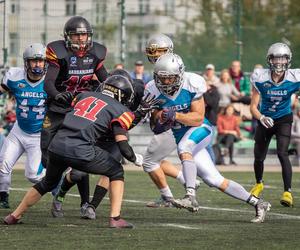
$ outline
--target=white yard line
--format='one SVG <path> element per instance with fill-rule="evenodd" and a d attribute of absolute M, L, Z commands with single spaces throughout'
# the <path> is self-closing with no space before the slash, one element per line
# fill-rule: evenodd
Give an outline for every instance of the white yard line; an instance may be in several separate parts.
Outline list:
<path fill-rule="evenodd" d="M 254 212 L 249 210 L 235 209 L 228 208 L 212 207 L 200 206 L 200 209 L 206 210 L 219 211 L 229 212 L 246 213 L 252 213 Z M 268 212 L 268 216 L 276 217 L 280 219 L 295 219 L 300 220 L 300 216 L 296 215 L 283 214 L 279 213 Z M 124 202 L 133 203 L 144 204 L 148 203 L 145 201 L 128 199 L 123 199 Z M 19 188 L 10 188 L 10 190 L 15 191 L 27 192 L 28 190 L 29 189 Z M 81 197 L 77 194 L 67 194 L 67 196 L 74 197 Z M 165 225 L 171 225 L 182 226 L 184 225 L 172 224 L 167 224 Z M 188 228 L 191 229 L 195 229 L 193 228 Z M 109 198 L 104 198 L 107 199 Z"/>

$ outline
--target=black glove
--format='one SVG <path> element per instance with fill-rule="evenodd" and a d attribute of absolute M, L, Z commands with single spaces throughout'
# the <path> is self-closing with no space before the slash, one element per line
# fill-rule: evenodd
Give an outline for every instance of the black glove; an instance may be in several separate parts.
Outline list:
<path fill-rule="evenodd" d="M 155 95 L 153 95 L 149 93 L 147 93 L 142 99 L 138 108 L 137 109 L 138 113 L 139 111 L 143 117 L 150 111 L 157 108 L 161 101 L 157 99 L 155 99 Z"/>
<path fill-rule="evenodd" d="M 74 97 L 74 95 L 70 92 L 67 91 L 65 92 L 60 93 L 55 96 L 55 101 L 56 101 L 61 104 L 66 105 L 70 105 Z"/>

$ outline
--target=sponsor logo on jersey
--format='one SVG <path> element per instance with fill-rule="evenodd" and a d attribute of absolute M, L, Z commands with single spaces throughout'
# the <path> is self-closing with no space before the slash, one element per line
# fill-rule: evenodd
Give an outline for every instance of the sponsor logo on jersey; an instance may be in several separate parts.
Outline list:
<path fill-rule="evenodd" d="M 19 83 L 18 86 L 20 88 L 25 88 L 26 86 L 27 85 L 23 83 Z"/>
<path fill-rule="evenodd" d="M 21 94 L 22 97 L 26 97 L 39 98 L 44 98 L 44 93 L 42 92 L 31 92 L 23 91 Z"/>
<path fill-rule="evenodd" d="M 88 69 L 84 70 L 69 70 L 68 74 L 71 75 L 79 75 L 92 74 L 94 73 L 94 69 Z"/>
<path fill-rule="evenodd" d="M 76 56 L 72 56 L 71 58 L 70 56 L 70 66 L 75 67 L 73 66 L 77 66 L 77 60 Z"/>
<path fill-rule="evenodd" d="M 263 87 L 266 88 L 270 88 L 272 85 L 269 83 L 264 83 Z"/>
<path fill-rule="evenodd" d="M 84 65 L 88 65 L 93 63 L 93 58 L 92 58 L 87 57 L 83 59 L 83 63 Z"/>

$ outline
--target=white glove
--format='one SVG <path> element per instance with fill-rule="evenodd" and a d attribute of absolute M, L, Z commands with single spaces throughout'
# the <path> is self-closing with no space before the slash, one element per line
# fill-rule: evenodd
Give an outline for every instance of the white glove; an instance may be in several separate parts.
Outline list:
<path fill-rule="evenodd" d="M 269 117 L 267 117 L 263 115 L 262 115 L 259 120 L 260 120 L 261 124 L 266 128 L 270 128 L 273 127 L 274 123 L 273 119 Z"/>
<path fill-rule="evenodd" d="M 135 153 L 136 159 L 134 163 L 136 166 L 141 167 L 143 163 L 143 156 L 140 154 Z"/>

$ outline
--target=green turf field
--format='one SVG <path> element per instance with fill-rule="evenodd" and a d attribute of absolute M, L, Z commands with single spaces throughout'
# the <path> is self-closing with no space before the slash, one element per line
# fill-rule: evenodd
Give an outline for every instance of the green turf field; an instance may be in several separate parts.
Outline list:
<path fill-rule="evenodd" d="M 47 195 L 22 218 L 24 224 L 11 226 L 0 225 L 0 249 L 134 249 L 300 249 L 300 212 L 299 208 L 300 190 L 300 173 L 294 173 L 293 180 L 295 208 L 284 208 L 278 203 L 282 193 L 281 173 L 265 173 L 265 182 L 267 187 L 264 191 L 264 198 L 272 203 L 272 207 L 264 224 L 252 224 L 248 221 L 254 216 L 254 209 L 246 204 L 225 195 L 217 190 L 208 188 L 204 183 L 198 192 L 198 198 L 203 208 L 197 213 L 193 214 L 185 210 L 178 210 L 174 208 L 167 208 L 153 209 L 144 207 L 146 202 L 158 197 L 158 192 L 146 174 L 140 171 L 128 171 L 126 175 L 125 198 L 123 205 L 123 216 L 135 225 L 135 229 L 108 229 L 109 204 L 107 199 L 98 209 L 96 221 L 90 221 L 79 219 L 79 198 L 75 196 L 68 196 L 65 201 L 65 219 L 52 218 L 50 213 L 51 195 Z M 24 178 L 23 171 L 19 170 L 14 172 L 12 183 L 11 200 L 12 209 L 16 206 L 25 193 L 23 190 L 31 186 Z M 242 183 L 248 191 L 254 182 L 253 173 L 227 173 L 223 175 Z M 182 196 L 185 190 L 174 181 L 170 179 L 170 185 L 177 197 Z M 10 210 L 0 209 L 0 217 L 3 218 Z M 91 191 L 97 178 L 96 176 L 91 176 Z M 75 187 L 71 193 L 78 195 Z"/>

